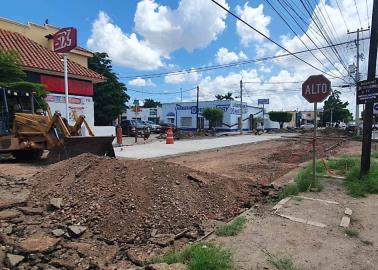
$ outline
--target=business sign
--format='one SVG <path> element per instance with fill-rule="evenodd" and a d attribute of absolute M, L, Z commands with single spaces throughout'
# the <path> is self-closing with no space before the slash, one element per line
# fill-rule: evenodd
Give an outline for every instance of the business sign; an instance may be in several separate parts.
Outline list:
<path fill-rule="evenodd" d="M 360 104 L 365 104 L 368 102 L 378 102 L 378 79 L 374 79 L 376 80 L 372 80 L 368 81 L 368 80 L 358 82 L 357 85 L 357 103 Z"/>
<path fill-rule="evenodd" d="M 76 47 L 77 47 L 77 31 L 74 27 L 71 27 L 67 28 L 63 28 L 61 29 L 53 35 L 53 49 L 55 52 L 62 53 L 68 52 Z"/>
<path fill-rule="evenodd" d="M 329 95 L 331 91 L 331 83 L 325 76 L 321 75 L 313 75 L 308 78 L 302 85 L 302 95 L 307 101 L 311 103 L 324 101 Z"/>
<path fill-rule="evenodd" d="M 269 104 L 269 99 L 258 99 L 258 105 L 262 105 Z"/>

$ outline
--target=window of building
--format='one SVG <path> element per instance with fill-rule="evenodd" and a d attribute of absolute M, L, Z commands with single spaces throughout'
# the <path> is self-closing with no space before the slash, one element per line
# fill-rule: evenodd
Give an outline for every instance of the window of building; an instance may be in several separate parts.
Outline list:
<path fill-rule="evenodd" d="M 181 117 L 181 126 L 184 127 L 192 127 L 192 117 Z"/>

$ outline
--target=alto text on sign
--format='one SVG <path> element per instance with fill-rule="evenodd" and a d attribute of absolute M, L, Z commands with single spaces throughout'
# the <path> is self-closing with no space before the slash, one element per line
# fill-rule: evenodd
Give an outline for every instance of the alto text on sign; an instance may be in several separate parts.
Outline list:
<path fill-rule="evenodd" d="M 77 31 L 74 27 L 70 27 L 68 28 L 63 28 L 53 35 L 53 49 L 55 52 L 62 53 L 68 52 L 76 47 L 77 47 Z"/>
<path fill-rule="evenodd" d="M 302 85 L 302 95 L 307 101 L 311 103 L 324 101 L 329 95 L 331 91 L 331 83 L 327 78 L 322 75 L 313 75 L 308 78 Z"/>

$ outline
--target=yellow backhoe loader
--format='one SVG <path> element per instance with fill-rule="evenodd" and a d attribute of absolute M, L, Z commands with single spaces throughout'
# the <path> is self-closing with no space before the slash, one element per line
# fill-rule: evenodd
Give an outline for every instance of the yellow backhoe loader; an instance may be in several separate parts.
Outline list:
<path fill-rule="evenodd" d="M 61 116 L 60 112 L 51 113 L 49 109 L 45 112 L 37 108 L 37 102 L 31 91 L 15 90 L 0 88 L 0 154 L 11 153 L 17 160 L 30 160 L 39 159 L 45 150 L 49 150 L 48 160 L 53 162 L 69 158 L 84 153 L 92 153 L 98 155 L 104 155 L 114 157 L 114 150 L 112 146 L 113 136 L 94 136 L 93 131 L 86 121 L 84 116 L 74 116 L 75 120 L 75 125 L 69 125 L 67 120 Z M 82 136 L 82 126 L 84 125 L 89 136 Z"/>

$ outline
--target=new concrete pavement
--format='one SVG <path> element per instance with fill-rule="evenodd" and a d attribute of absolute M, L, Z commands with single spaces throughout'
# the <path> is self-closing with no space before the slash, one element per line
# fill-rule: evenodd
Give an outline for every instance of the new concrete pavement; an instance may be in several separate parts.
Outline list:
<path fill-rule="evenodd" d="M 186 140 L 176 140 L 173 145 L 168 145 L 163 141 L 156 141 L 148 144 L 118 147 L 115 148 L 115 153 L 117 157 L 121 157 L 135 159 L 139 159 L 154 158 L 173 155 L 219 148 L 243 144 L 260 142 L 264 141 L 273 140 L 281 138 L 281 134 L 275 134 L 253 135 L 250 134 L 246 135 L 237 135 L 225 137 L 215 137 L 206 139 Z M 289 134 L 282 134 L 286 136 Z"/>

